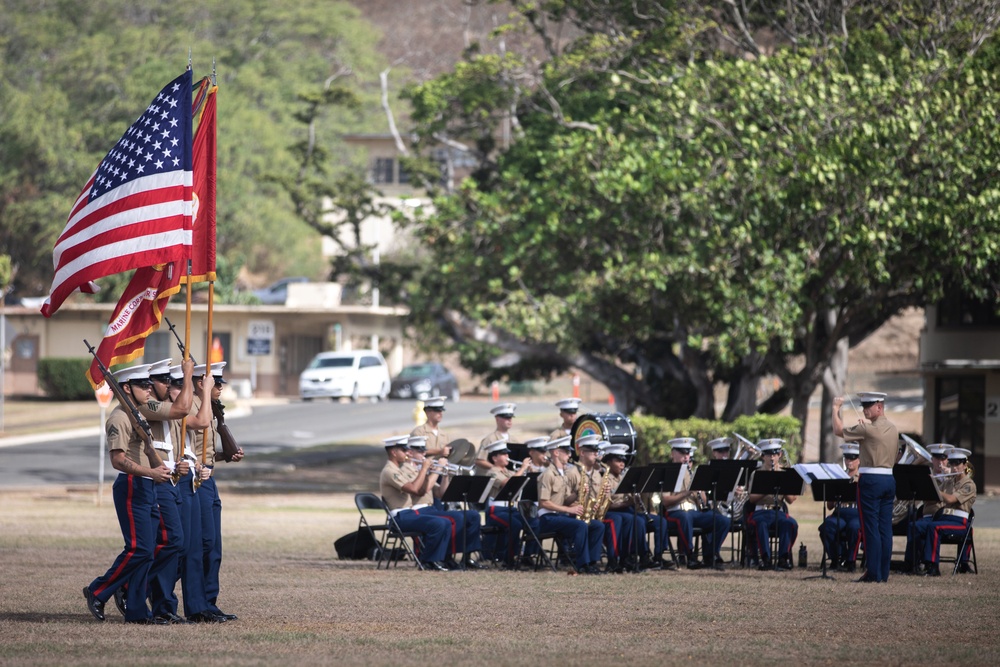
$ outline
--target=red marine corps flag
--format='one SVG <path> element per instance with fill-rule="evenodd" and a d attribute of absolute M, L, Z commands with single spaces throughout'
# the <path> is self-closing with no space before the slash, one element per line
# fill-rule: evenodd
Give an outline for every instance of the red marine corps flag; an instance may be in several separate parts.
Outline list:
<path fill-rule="evenodd" d="M 143 355 L 145 339 L 159 327 L 170 296 L 179 291 L 180 268 L 185 262 L 179 261 L 171 264 L 139 268 L 126 288 L 114 310 L 103 340 L 97 348 L 96 357 L 87 372 L 87 378 L 95 389 L 104 381 L 97 359 L 99 359 L 108 367 L 129 362 Z"/>
<path fill-rule="evenodd" d="M 192 224 L 191 278 L 186 275 L 181 276 L 181 283 L 215 281 L 216 260 L 216 112 L 217 86 L 210 84 L 206 77 L 199 88 L 193 105 L 195 117 L 200 119 L 193 141 L 193 169 L 194 201 Z"/>
<path fill-rule="evenodd" d="M 53 250 L 54 276 L 49 296 L 40 311 L 49 318 L 75 289 L 95 293 L 97 279 L 129 270 L 171 263 L 189 256 L 191 240 L 192 178 L 192 113 L 191 109 L 192 73 L 188 70 L 165 87 L 105 157 L 92 175 L 72 208 L 67 223 Z"/>

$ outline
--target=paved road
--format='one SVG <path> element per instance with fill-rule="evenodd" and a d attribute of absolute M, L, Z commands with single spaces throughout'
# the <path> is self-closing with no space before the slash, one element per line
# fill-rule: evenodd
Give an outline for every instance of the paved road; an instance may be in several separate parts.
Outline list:
<path fill-rule="evenodd" d="M 318 401 L 309 403 L 296 402 L 255 406 L 249 415 L 226 415 L 235 436 L 248 455 L 248 462 L 252 462 L 252 456 L 335 443 L 349 444 L 373 443 L 392 434 L 407 433 L 413 428 L 413 403 L 408 401 L 351 404 Z M 30 439 L 41 441 L 0 448 L 0 488 L 91 483 L 97 480 L 100 455 L 99 429 L 93 428 L 83 435 L 78 432 L 57 432 Z M 452 438 L 466 437 L 476 442 L 495 427 L 488 403 L 467 401 L 448 405 L 443 425 Z M 559 415 L 550 402 L 518 403 L 518 416 L 521 422 L 555 427 Z M 116 474 L 105 457 L 105 479 L 110 480 Z"/>

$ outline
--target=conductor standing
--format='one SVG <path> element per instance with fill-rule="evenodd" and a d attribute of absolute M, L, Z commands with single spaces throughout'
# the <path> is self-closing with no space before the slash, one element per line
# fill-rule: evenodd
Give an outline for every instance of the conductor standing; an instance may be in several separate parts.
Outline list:
<path fill-rule="evenodd" d="M 858 442 L 860 458 L 858 489 L 858 507 L 861 518 L 862 537 L 866 552 L 867 572 L 858 582 L 884 582 L 888 580 L 892 549 L 892 513 L 896 487 L 892 471 L 896 456 L 898 439 L 898 428 L 884 415 L 884 402 L 887 394 L 877 392 L 858 392 L 864 417 L 856 425 L 845 428 L 840 412 L 844 401 L 843 397 L 834 398 L 832 416 L 834 434 L 849 442 Z"/>

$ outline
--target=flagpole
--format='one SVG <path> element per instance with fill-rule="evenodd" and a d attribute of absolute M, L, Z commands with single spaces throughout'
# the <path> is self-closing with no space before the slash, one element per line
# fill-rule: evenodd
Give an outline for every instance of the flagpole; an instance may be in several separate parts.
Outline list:
<path fill-rule="evenodd" d="M 213 319 L 214 297 L 214 280 L 210 279 L 208 283 L 209 288 L 208 297 L 207 328 L 206 376 L 211 373 L 213 342 Z M 208 448 L 207 435 L 209 430 L 207 427 L 203 434 L 202 465 L 206 465 Z M 214 451 L 215 443 L 213 438 L 212 446 L 213 450 L 213 464 L 214 462 Z"/>

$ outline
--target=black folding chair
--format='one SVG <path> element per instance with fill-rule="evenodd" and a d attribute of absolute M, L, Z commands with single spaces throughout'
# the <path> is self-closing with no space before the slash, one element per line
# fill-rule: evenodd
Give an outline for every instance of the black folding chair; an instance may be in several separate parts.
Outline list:
<path fill-rule="evenodd" d="M 948 536 L 943 536 L 940 543 L 942 547 L 945 545 L 956 545 L 957 549 L 954 558 L 944 556 L 943 554 L 939 555 L 939 563 L 954 562 L 954 567 L 952 573 L 953 575 L 958 573 L 962 563 L 962 557 L 967 548 L 970 550 L 970 558 L 968 562 L 972 572 L 978 575 L 978 568 L 976 558 L 973 534 L 973 527 L 974 511 L 970 511 L 966 530 L 964 534 Z"/>
<path fill-rule="evenodd" d="M 416 550 L 420 537 L 420 533 L 416 531 L 407 532 L 402 530 L 383 498 L 381 502 L 385 513 L 388 528 L 385 533 L 385 541 L 383 545 L 383 556 L 377 563 L 377 570 L 381 565 L 381 560 L 386 560 L 386 570 L 390 565 L 397 566 L 404 553 L 415 563 L 419 570 L 424 570 L 423 566 L 416 556 Z"/>
<path fill-rule="evenodd" d="M 372 523 L 366 515 L 364 511 L 378 511 L 380 517 L 384 516 L 385 508 L 380 498 L 375 494 L 368 492 L 355 493 L 355 503 L 359 513 L 358 534 L 367 533 L 377 546 L 374 560 L 378 563 L 382 559 L 384 552 L 384 544 L 389 526 L 385 523 L 380 524 Z"/>

